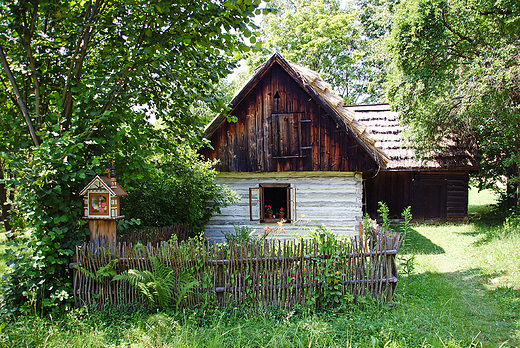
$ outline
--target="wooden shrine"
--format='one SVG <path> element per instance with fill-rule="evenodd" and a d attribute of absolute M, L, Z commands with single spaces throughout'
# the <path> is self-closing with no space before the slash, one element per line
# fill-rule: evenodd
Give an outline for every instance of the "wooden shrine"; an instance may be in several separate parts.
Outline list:
<path fill-rule="evenodd" d="M 97 175 L 80 193 L 84 198 L 84 214 L 83 219 L 89 220 L 89 228 L 91 232 L 90 241 L 98 246 L 102 246 L 116 242 L 116 221 L 125 217 L 120 214 L 120 197 L 128 194 L 116 181 L 113 165 L 110 172 L 108 169 L 106 176 L 101 176 Z"/>

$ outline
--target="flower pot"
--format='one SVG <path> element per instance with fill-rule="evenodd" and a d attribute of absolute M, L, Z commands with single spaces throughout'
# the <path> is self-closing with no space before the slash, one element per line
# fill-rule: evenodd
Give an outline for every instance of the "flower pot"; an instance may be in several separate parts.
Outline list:
<path fill-rule="evenodd" d="M 266 214 L 266 218 L 268 219 L 272 219 L 272 215 L 274 214 Z"/>
<path fill-rule="evenodd" d="M 280 213 L 279 216 L 280 219 L 283 219 L 284 218 L 284 214 Z"/>

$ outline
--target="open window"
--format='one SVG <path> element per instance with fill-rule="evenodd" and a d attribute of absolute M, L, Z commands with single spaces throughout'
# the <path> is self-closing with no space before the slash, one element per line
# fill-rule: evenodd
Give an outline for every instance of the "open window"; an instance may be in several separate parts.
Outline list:
<path fill-rule="evenodd" d="M 283 218 L 289 221 L 296 221 L 296 189 L 288 184 L 260 184 L 259 187 L 254 187 L 249 189 L 250 220 L 253 221 L 269 222 L 280 221 L 280 211 L 285 212 Z M 266 209 L 270 206 L 274 215 L 270 218 L 267 216 Z"/>

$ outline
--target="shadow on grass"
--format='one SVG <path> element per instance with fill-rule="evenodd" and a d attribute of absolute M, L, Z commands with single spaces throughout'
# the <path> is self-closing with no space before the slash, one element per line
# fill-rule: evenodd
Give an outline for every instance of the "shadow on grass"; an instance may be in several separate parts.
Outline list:
<path fill-rule="evenodd" d="M 506 341 L 505 347 L 514 347 L 520 345 L 520 335 L 515 330 L 520 323 L 520 289 L 502 287 L 490 289 L 487 285 L 491 276 L 482 277 L 482 269 L 476 268 L 470 270 L 442 273 L 427 272 L 405 276 L 401 276 L 398 282 L 396 292 L 396 299 L 403 308 L 406 315 L 413 317 L 413 324 L 422 326 L 426 331 L 448 332 L 468 346 L 472 346 L 472 338 L 478 336 L 477 340 L 483 342 L 485 346 L 499 346 Z"/>
<path fill-rule="evenodd" d="M 468 215 L 468 222 L 474 224 L 474 231 L 463 233 L 472 236 L 483 236 L 474 244 L 479 245 L 486 244 L 494 240 L 506 238 L 513 234 L 519 233 L 518 229 L 520 220 L 518 217 L 520 214 L 519 212 L 510 211 L 502 209 L 497 205 L 493 205 L 485 207 L 486 209 L 479 210 Z"/>
<path fill-rule="evenodd" d="M 412 228 L 407 233 L 400 252 L 404 253 L 417 254 L 433 254 L 433 255 L 445 253 L 445 250 L 441 247 L 437 245 L 417 231 Z"/>

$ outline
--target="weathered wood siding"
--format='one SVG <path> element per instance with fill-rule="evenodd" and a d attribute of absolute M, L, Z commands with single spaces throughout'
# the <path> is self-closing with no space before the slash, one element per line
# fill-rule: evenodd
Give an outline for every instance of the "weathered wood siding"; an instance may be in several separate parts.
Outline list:
<path fill-rule="evenodd" d="M 260 232 L 266 227 L 276 227 L 277 223 L 263 223 L 250 221 L 249 198 L 249 187 L 257 187 L 262 184 L 286 183 L 296 188 L 296 211 L 297 223 L 285 223 L 283 233 L 277 233 L 276 237 L 284 239 L 308 233 L 308 228 L 316 227 L 315 221 L 330 228 L 333 232 L 339 235 L 350 236 L 357 234 L 362 215 L 362 174 L 338 172 L 288 172 L 284 173 L 218 173 L 217 182 L 228 186 L 236 191 L 240 198 L 238 202 L 231 206 L 222 209 L 222 213 L 212 217 L 205 229 L 206 234 L 212 241 L 224 241 L 223 232 L 234 232 L 234 226 L 250 226 Z"/>
<path fill-rule="evenodd" d="M 369 173 L 364 175 L 364 211 L 373 217 L 377 217 L 378 201 L 386 202 L 390 209 L 389 216 L 393 218 L 400 218 L 403 210 L 408 206 L 412 206 L 413 219 L 417 221 L 429 220 L 444 221 L 461 221 L 467 216 L 469 174 L 465 172 L 424 172 L 402 171 L 383 171 L 374 176 Z"/>
<path fill-rule="evenodd" d="M 330 117 L 302 87 L 278 64 L 274 64 L 256 85 L 234 109 L 232 113 L 239 120 L 235 123 L 224 121 L 209 138 L 214 149 L 205 148 L 200 152 L 208 158 L 221 160 L 216 169 L 221 172 L 259 172 L 330 171 L 365 172 L 378 170 L 378 166 L 363 150 L 349 134 Z"/>

